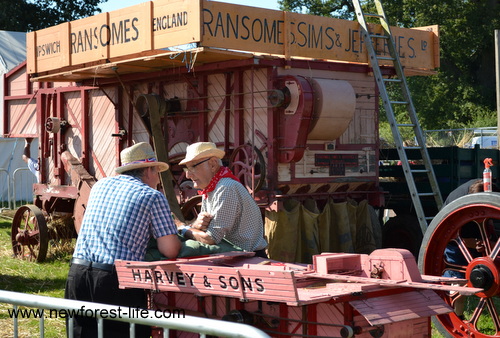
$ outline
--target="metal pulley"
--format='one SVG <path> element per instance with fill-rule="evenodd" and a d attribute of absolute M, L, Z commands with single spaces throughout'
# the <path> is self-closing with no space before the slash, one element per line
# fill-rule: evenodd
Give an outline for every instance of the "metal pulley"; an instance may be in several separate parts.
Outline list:
<path fill-rule="evenodd" d="M 52 133 L 56 133 L 65 128 L 68 124 L 64 119 L 61 119 L 57 117 L 48 117 L 45 123 L 45 128 L 47 132 Z"/>

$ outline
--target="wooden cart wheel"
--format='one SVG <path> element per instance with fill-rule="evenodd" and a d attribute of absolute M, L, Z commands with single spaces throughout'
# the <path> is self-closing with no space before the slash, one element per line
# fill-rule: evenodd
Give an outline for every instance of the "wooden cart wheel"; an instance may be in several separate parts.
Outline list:
<path fill-rule="evenodd" d="M 33 261 L 42 262 L 46 259 L 48 244 L 48 230 L 46 220 L 41 210 L 36 205 L 24 205 L 17 210 L 14 216 L 12 223 L 11 235 L 14 257 Z"/>
<path fill-rule="evenodd" d="M 231 154 L 229 166 L 233 173 L 248 190 L 252 193 L 254 193 L 260 190 L 265 181 L 266 167 L 264 158 L 261 152 L 257 147 L 253 147 L 249 144 L 238 146 Z"/>
<path fill-rule="evenodd" d="M 187 224 L 191 223 L 196 220 L 201 209 L 202 196 L 201 195 L 197 195 L 190 198 L 181 206 L 181 210 Z"/>
<path fill-rule="evenodd" d="M 464 296 L 457 293 L 440 293 L 441 297 L 455 310 L 451 314 L 437 316 L 433 320 L 438 330 L 446 337 L 500 337 L 500 260 L 500 240 L 498 234 L 500 227 L 500 193 L 477 193 L 462 197 L 445 206 L 436 216 L 431 223 L 425 234 L 420 251 L 419 260 L 419 266 L 421 273 L 425 275 L 444 276 L 455 274 L 468 280 L 465 286 L 482 288 L 484 291 L 471 296 Z"/>

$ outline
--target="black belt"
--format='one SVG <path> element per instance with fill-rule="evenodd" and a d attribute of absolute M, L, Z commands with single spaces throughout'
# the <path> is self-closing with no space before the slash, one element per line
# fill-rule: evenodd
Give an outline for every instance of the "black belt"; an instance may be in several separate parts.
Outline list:
<path fill-rule="evenodd" d="M 90 268 L 94 268 L 103 270 L 108 271 L 113 271 L 114 265 L 115 264 L 109 264 L 92 262 L 90 261 L 78 258 L 72 258 L 71 263 L 71 264 L 75 264 L 85 266 Z"/>

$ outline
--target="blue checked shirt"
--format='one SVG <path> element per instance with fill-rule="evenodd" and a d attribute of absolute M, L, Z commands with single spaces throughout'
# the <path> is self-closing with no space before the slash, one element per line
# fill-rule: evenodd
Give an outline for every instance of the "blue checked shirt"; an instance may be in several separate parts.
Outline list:
<path fill-rule="evenodd" d="M 117 259 L 139 261 L 144 259 L 147 243 L 151 236 L 156 238 L 177 233 L 177 229 L 173 221 L 168 203 L 164 195 L 160 192 L 143 183 L 139 179 L 126 175 L 119 175 L 99 180 L 92 188 L 88 203 L 83 219 L 73 256 L 95 262 L 112 264 Z"/>
<path fill-rule="evenodd" d="M 267 242 L 264 238 L 264 229 L 261 211 L 253 198 L 242 184 L 230 178 L 222 178 L 217 184 L 214 190 L 208 193 L 208 198 L 203 198 L 202 203 L 201 211 L 205 211 L 214 216 L 209 225 L 207 232 L 217 244 L 224 238 L 230 242 L 246 251 L 254 251 L 266 248 Z"/>

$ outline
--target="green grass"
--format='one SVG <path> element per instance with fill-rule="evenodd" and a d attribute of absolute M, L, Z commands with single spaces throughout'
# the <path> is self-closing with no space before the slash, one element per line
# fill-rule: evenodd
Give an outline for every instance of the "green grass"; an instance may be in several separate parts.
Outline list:
<path fill-rule="evenodd" d="M 69 268 L 69 260 L 71 256 L 68 252 L 65 253 L 60 250 L 50 252 L 46 262 L 42 263 L 33 262 L 12 258 L 11 233 L 11 218 L 0 214 L 0 264 L 1 268 L 0 277 L 0 289 L 10 291 L 54 297 L 63 298 L 66 278 Z M 12 309 L 12 305 L 8 304 L 0 303 L 0 337 L 13 337 L 13 322 L 8 313 L 8 309 Z M 45 337 L 61 337 L 66 335 L 65 328 L 65 323 L 63 319 L 55 319 L 45 316 Z M 19 337 L 34 337 L 39 336 L 39 321 L 35 319 L 19 319 Z"/>

